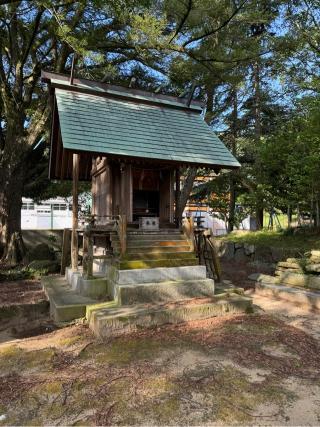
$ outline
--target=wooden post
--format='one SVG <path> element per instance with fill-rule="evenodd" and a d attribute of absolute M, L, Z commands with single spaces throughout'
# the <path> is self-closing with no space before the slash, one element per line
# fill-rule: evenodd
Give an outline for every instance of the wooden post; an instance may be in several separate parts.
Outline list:
<path fill-rule="evenodd" d="M 176 179 L 175 185 L 176 189 L 175 194 L 175 218 L 177 227 L 180 227 L 181 225 L 182 216 L 182 212 L 180 212 L 180 206 L 179 208 L 180 202 L 180 171 L 178 167 L 175 172 L 175 181 Z"/>
<path fill-rule="evenodd" d="M 78 191 L 79 169 L 79 154 L 73 154 L 73 188 L 72 195 L 73 193 L 72 216 L 72 227 L 71 250 L 71 266 L 74 271 L 78 269 L 78 236 L 77 232 L 78 224 Z"/>
<path fill-rule="evenodd" d="M 62 252 L 61 261 L 61 265 L 60 274 L 63 275 L 65 274 L 65 270 L 67 266 L 70 262 L 70 254 L 71 234 L 71 230 L 69 229 L 64 229 L 63 235 Z"/>

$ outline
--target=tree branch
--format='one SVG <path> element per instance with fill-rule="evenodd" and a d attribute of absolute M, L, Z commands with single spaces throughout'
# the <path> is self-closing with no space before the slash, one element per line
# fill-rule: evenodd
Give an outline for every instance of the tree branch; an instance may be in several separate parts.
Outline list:
<path fill-rule="evenodd" d="M 191 11 L 192 7 L 192 0 L 188 0 L 188 4 L 187 9 L 174 34 L 170 40 L 169 43 L 171 43 L 179 33 L 183 27 Z"/>
<path fill-rule="evenodd" d="M 233 12 L 221 25 L 209 31 L 208 31 L 201 35 L 190 39 L 183 44 L 183 47 L 185 47 L 192 43 L 200 40 L 214 34 L 218 32 L 229 24 L 236 15 L 237 15 L 244 5 L 248 0 L 244 0 Z"/>

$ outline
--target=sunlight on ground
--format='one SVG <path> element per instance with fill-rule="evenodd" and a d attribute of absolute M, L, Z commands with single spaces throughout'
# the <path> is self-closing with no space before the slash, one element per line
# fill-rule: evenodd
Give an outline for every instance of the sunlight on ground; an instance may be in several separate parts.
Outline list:
<path fill-rule="evenodd" d="M 2 376 L 0 388 L 0 412 L 2 425 L 35 424 L 99 425 L 104 424 L 126 425 L 141 424 L 155 425 L 242 424 L 291 424 L 291 414 L 303 397 L 299 394 L 300 386 L 304 390 L 308 389 L 309 403 L 305 410 L 305 415 L 310 422 L 316 422 L 320 412 L 315 396 L 320 393 L 320 350 L 319 343 L 301 330 L 291 327 L 271 316 L 257 314 L 253 315 L 236 315 L 189 323 L 177 326 L 168 326 L 114 339 L 105 343 L 97 341 L 85 326 L 72 326 L 42 336 L 21 340 L 14 344 L 1 344 L 0 349 L 0 365 Z"/>

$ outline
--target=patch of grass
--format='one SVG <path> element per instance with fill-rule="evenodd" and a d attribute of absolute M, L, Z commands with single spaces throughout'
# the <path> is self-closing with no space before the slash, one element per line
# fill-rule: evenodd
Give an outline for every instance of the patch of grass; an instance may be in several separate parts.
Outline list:
<path fill-rule="evenodd" d="M 303 252 L 315 249 L 320 249 L 320 238 L 319 234 L 309 235 L 294 234 L 286 235 L 286 233 L 282 231 L 271 231 L 263 230 L 254 232 L 252 231 L 237 233 L 237 232 L 218 238 L 221 240 L 230 241 L 243 244 L 245 243 L 262 247 L 271 247 L 287 249 L 295 249 L 300 250 Z"/>

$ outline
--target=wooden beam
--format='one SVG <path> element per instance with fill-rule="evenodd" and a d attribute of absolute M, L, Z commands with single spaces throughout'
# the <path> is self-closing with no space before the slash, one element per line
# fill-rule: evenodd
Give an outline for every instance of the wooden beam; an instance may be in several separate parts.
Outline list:
<path fill-rule="evenodd" d="M 78 192 L 79 170 L 79 162 L 80 154 L 73 154 L 73 174 L 72 172 L 73 180 L 73 187 L 72 192 L 73 196 L 72 209 L 72 228 L 71 251 L 71 259 L 72 269 L 75 271 L 78 267 L 78 236 L 77 232 L 78 224 Z"/>

